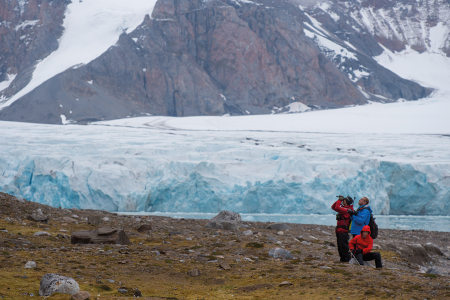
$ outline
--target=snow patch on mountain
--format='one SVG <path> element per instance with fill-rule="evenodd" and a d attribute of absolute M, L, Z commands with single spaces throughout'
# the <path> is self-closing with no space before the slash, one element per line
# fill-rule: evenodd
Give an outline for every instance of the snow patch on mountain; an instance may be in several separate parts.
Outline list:
<path fill-rule="evenodd" d="M 146 14 L 151 14 L 157 0 L 84 0 L 82 1 L 74 1 L 68 5 L 63 25 L 65 29 L 59 43 L 59 48 L 39 63 L 34 70 L 32 79 L 27 86 L 8 100 L 0 104 L 0 109 L 10 105 L 15 101 L 22 97 L 49 79 L 71 67 L 82 64 L 86 64 L 98 57 L 110 47 L 116 43 L 120 35 L 125 31 L 129 33 L 135 29 L 143 20 Z M 19 25 L 17 29 L 22 27 L 36 24 L 35 21 L 28 21 Z M 19 2 L 22 11 L 24 1 Z"/>
<path fill-rule="evenodd" d="M 5 81 L 1 82 L 0 83 L 0 92 L 4 90 L 9 87 L 13 80 L 16 78 L 17 74 L 7 74 L 7 79 Z"/>
<path fill-rule="evenodd" d="M 374 57 L 379 64 L 399 75 L 404 78 L 412 80 L 422 85 L 438 89 L 437 94 L 450 96 L 450 58 L 445 56 L 440 50 L 436 51 L 438 53 L 428 52 L 420 53 L 409 48 L 401 52 L 393 52 L 383 46 L 384 51 L 381 55 Z M 450 102 L 450 97 L 446 100 Z"/>
<path fill-rule="evenodd" d="M 38 20 L 28 20 L 26 21 L 25 21 L 15 27 L 15 31 L 17 31 L 28 26 L 32 26 L 31 27 L 35 25 L 40 21 Z"/>

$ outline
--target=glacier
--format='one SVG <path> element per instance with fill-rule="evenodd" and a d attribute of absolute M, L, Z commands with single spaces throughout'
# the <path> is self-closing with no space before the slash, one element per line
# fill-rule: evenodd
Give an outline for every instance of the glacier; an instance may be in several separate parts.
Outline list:
<path fill-rule="evenodd" d="M 225 209 L 243 213 L 332 214 L 331 205 L 339 194 L 369 198 L 376 214 L 427 215 L 449 215 L 450 208 L 450 136 L 443 134 L 395 134 L 224 130 L 218 131 L 173 129 L 145 125 L 151 118 L 138 118 L 143 126 L 97 124 L 88 126 L 68 125 L 64 126 L 0 122 L 0 191 L 33 201 L 57 207 L 68 208 L 98 209 L 123 212 L 183 212 L 214 213 Z M 285 115 L 286 126 L 289 127 L 289 118 L 298 118 L 309 113 L 297 115 Z M 267 122 L 272 122 L 281 116 L 265 116 Z M 184 119 L 195 123 L 201 117 Z"/>

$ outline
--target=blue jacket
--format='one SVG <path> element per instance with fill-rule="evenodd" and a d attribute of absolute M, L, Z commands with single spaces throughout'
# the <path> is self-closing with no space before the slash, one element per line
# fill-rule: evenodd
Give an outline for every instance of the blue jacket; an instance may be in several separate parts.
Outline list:
<path fill-rule="evenodd" d="M 356 235 L 362 234 L 361 233 L 361 231 L 364 226 L 369 224 L 370 220 L 370 216 L 373 212 L 370 206 L 366 205 L 364 206 L 360 206 L 357 210 L 357 215 L 353 216 L 352 215 L 352 220 L 350 233 Z"/>

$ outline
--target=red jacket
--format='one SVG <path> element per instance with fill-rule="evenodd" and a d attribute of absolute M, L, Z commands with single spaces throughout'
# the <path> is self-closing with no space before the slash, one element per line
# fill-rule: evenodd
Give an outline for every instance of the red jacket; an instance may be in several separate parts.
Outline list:
<path fill-rule="evenodd" d="M 341 216 L 341 220 L 338 220 L 337 223 L 336 230 L 335 228 L 336 233 L 348 233 L 348 228 L 351 220 L 350 218 L 350 214 L 348 213 L 348 209 L 354 210 L 353 209 L 353 205 L 341 206 L 342 201 L 341 200 L 337 200 L 331 207 L 334 211 L 338 212 Z M 346 227 L 346 228 L 343 227 L 347 226 Z"/>
<path fill-rule="evenodd" d="M 350 250 L 357 249 L 361 249 L 363 250 L 363 254 L 367 254 L 368 253 L 372 250 L 373 246 L 373 240 L 370 236 L 371 230 L 370 232 L 370 227 L 366 224 L 361 231 L 361 235 L 356 236 L 349 242 L 349 246 Z M 362 232 L 365 231 L 369 232 L 369 235 L 364 239 L 362 236 Z"/>

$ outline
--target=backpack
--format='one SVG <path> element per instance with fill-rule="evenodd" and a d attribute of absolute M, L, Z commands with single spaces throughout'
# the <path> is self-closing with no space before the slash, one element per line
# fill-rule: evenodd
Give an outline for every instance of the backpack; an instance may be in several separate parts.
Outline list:
<path fill-rule="evenodd" d="M 368 226 L 370 227 L 371 232 L 370 236 L 372 239 L 376 239 L 378 235 L 378 226 L 375 221 L 373 214 L 370 214 L 370 218 Z"/>

